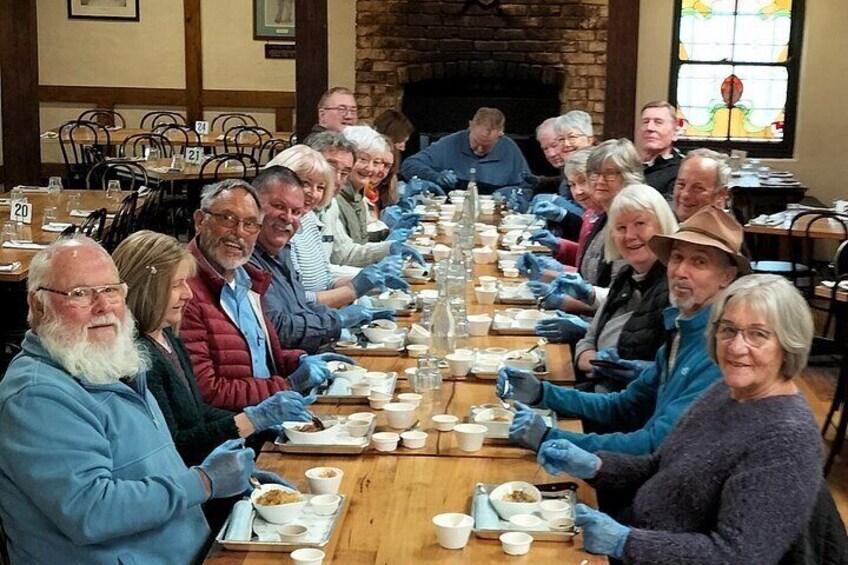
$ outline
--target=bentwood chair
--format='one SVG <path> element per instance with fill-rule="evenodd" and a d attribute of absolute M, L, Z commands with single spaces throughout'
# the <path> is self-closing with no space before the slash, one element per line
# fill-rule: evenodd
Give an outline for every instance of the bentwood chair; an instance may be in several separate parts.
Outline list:
<path fill-rule="evenodd" d="M 153 111 L 147 113 L 141 118 L 140 125 L 141 129 L 153 130 L 158 126 L 172 124 L 181 125 L 185 126 L 187 123 L 186 117 L 177 112 L 171 111 Z"/>
<path fill-rule="evenodd" d="M 79 227 L 78 232 L 96 241 L 101 241 L 104 233 L 107 216 L 107 212 L 106 208 L 100 208 L 100 209 L 92 211 L 83 221 Z"/>
<path fill-rule="evenodd" d="M 138 133 L 126 137 L 120 146 L 119 155 L 126 158 L 137 158 L 146 156 L 148 148 L 157 149 L 161 157 L 171 157 L 174 152 L 173 146 L 170 140 L 160 133 Z"/>
<path fill-rule="evenodd" d="M 249 155 L 260 162 L 260 150 L 265 142 L 273 138 L 273 134 L 265 128 L 260 126 L 254 126 L 236 125 L 225 131 L 223 145 L 224 153 L 239 153 Z"/>
<path fill-rule="evenodd" d="M 105 126 L 111 126 L 123 128 L 126 128 L 126 120 L 120 113 L 114 110 L 97 108 L 84 111 L 78 117 L 79 120 L 93 121 Z"/>
<path fill-rule="evenodd" d="M 86 177 L 86 188 L 93 190 L 106 190 L 109 180 L 119 180 L 122 190 L 138 191 L 142 186 L 149 186 L 150 180 L 144 167 L 135 161 L 121 160 L 109 160 L 97 164 L 91 168 Z"/>
<path fill-rule="evenodd" d="M 226 132 L 231 127 L 238 125 L 249 126 L 247 125 L 258 126 L 256 119 L 252 115 L 244 113 L 222 113 L 214 118 L 210 125 L 210 131 L 222 131 Z"/>
<path fill-rule="evenodd" d="M 291 147 L 290 141 L 276 138 L 272 138 L 265 141 L 260 148 L 256 156 L 260 166 L 264 166 L 276 156 L 283 151 Z"/>
<path fill-rule="evenodd" d="M 841 348 L 841 359 L 834 396 L 822 428 L 822 437 L 833 424 L 836 413 L 840 413 L 834 438 L 826 460 L 824 471 L 826 476 L 840 451 L 845 439 L 845 435 L 848 428 L 848 298 L 844 298 L 848 291 L 840 287 L 840 283 L 848 285 L 848 274 L 843 274 L 835 280 L 831 293 L 830 301 L 837 313 L 836 320 L 837 327 L 834 336 L 837 347 Z"/>
<path fill-rule="evenodd" d="M 196 147 L 201 145 L 201 139 L 199 134 L 193 129 L 185 125 L 172 123 L 170 124 L 161 124 L 154 127 L 153 133 L 161 135 L 170 141 L 173 153 L 178 146 L 178 153 L 185 153 L 185 147 Z"/>
<path fill-rule="evenodd" d="M 240 178 L 247 181 L 255 177 L 258 173 L 259 166 L 257 161 L 250 155 L 238 153 L 227 153 L 218 155 L 212 157 L 203 163 L 199 172 L 199 177 L 201 181 L 210 181 L 215 182 L 229 178 Z"/>
<path fill-rule="evenodd" d="M 138 199 L 138 193 L 135 192 L 124 198 L 101 242 L 104 248 L 110 253 L 127 237 L 135 230 L 136 210 Z"/>
<path fill-rule="evenodd" d="M 60 147 L 67 174 L 67 186 L 71 188 L 79 188 L 83 186 L 89 170 L 97 163 L 104 159 L 105 150 L 111 143 L 110 131 L 104 126 L 96 122 L 83 120 L 73 120 L 60 125 L 59 134 Z"/>

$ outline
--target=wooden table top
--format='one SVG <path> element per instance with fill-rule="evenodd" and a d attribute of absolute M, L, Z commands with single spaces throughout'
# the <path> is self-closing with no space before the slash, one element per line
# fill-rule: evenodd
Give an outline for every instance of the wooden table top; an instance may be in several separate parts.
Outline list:
<path fill-rule="evenodd" d="M 845 232 L 840 223 L 834 219 L 828 218 L 821 218 L 811 225 L 812 217 L 805 217 L 796 222 L 791 232 L 794 237 L 809 237 L 817 239 L 843 240 Z M 784 236 L 790 236 L 790 231 L 789 226 L 783 224 L 776 226 L 758 225 L 749 223 L 744 226 L 745 233 Z M 809 225 L 809 232 L 807 229 Z"/>
<path fill-rule="evenodd" d="M 105 191 L 87 190 L 64 190 L 61 194 L 53 196 L 43 193 L 26 193 L 25 196 L 33 206 L 32 225 L 24 227 L 24 237 L 37 243 L 50 243 L 58 239 L 60 233 L 41 230 L 42 215 L 45 207 L 53 206 L 57 208 L 57 221 L 77 224 L 81 224 L 86 218 L 71 217 L 67 208 L 69 195 L 74 194 L 80 195 L 80 203 L 78 209 L 90 211 L 105 207 L 109 213 L 114 213 L 117 209 L 121 200 L 131 193 L 127 191 L 121 193 L 120 200 L 107 200 Z M 0 248 L 0 264 L 8 264 L 16 261 L 21 264 L 21 268 L 12 273 L 0 272 L 0 282 L 13 282 L 26 280 L 28 274 L 29 264 L 37 250 L 15 249 Z M 9 205 L 2 205 L 0 211 L 4 222 L 9 220 L 10 209 Z"/>
<path fill-rule="evenodd" d="M 122 128 L 109 131 L 110 137 L 109 139 L 110 145 L 121 145 L 125 139 L 135 134 L 153 133 L 151 129 L 131 128 Z M 200 145 L 206 147 L 219 147 L 224 145 L 224 132 L 218 131 L 213 131 L 200 136 Z M 89 144 L 93 142 L 94 138 L 88 130 L 81 130 L 74 136 L 78 143 Z M 271 132 L 274 138 L 288 141 L 292 133 L 290 132 Z M 167 136 L 171 141 L 180 143 L 185 139 L 182 135 L 175 132 L 170 132 Z M 243 145 L 257 146 L 261 144 L 255 141 L 251 142 L 248 138 L 244 140 Z M 59 142 L 58 138 L 46 138 L 47 141 L 54 141 Z M 58 134 L 58 130 L 51 130 L 51 133 Z"/>
<path fill-rule="evenodd" d="M 196 181 L 200 179 L 200 172 L 202 165 L 187 163 L 181 171 L 170 168 L 172 162 L 172 158 L 163 158 L 158 160 L 146 161 L 138 161 L 137 163 L 145 169 L 149 178 L 164 182 Z M 219 168 L 217 175 L 218 179 L 243 178 L 243 167 L 234 161 L 230 161 L 230 168 Z M 211 183 L 214 172 L 214 167 L 210 167 L 207 171 L 207 177 Z"/>
<path fill-rule="evenodd" d="M 815 295 L 820 298 L 831 299 L 834 297 L 833 288 L 826 286 L 823 284 L 818 284 L 815 289 Z M 848 290 L 837 289 L 835 299 L 841 303 L 848 303 Z"/>

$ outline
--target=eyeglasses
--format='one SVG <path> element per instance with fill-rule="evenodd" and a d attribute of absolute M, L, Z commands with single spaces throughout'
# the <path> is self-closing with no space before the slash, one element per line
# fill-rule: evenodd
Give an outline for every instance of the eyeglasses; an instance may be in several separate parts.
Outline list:
<path fill-rule="evenodd" d="M 592 183 L 602 178 L 607 182 L 613 182 L 622 174 L 619 172 L 603 172 L 601 173 L 594 173 L 590 174 L 588 178 Z"/>
<path fill-rule="evenodd" d="M 716 336 L 720 341 L 731 342 L 736 338 L 737 334 L 741 333 L 745 342 L 751 347 L 758 348 L 764 345 L 774 335 L 772 331 L 759 328 L 740 328 L 725 322 L 718 322 L 716 325 Z"/>
<path fill-rule="evenodd" d="M 126 298 L 128 290 L 128 285 L 124 282 L 115 284 L 91 287 L 78 287 L 74 288 L 69 291 L 62 291 L 41 286 L 36 289 L 39 291 L 45 291 L 66 297 L 71 305 L 82 308 L 91 307 L 100 295 L 105 297 L 108 303 L 113 304 L 119 303 Z"/>
<path fill-rule="evenodd" d="M 571 145 L 575 144 L 580 138 L 588 137 L 586 134 L 569 134 L 569 135 L 561 137 L 559 141 L 569 143 L 567 144 Z"/>
<path fill-rule="evenodd" d="M 218 219 L 219 223 L 223 226 L 229 229 L 234 229 L 241 225 L 246 233 L 252 234 L 256 233 L 260 230 L 262 223 L 255 219 L 241 219 L 229 213 L 217 213 L 206 210 L 203 210 L 203 212 Z"/>
<path fill-rule="evenodd" d="M 358 107 L 342 106 L 337 106 L 335 107 L 327 107 L 323 108 L 324 110 L 333 111 L 338 113 L 342 115 L 357 115 L 358 111 Z"/>

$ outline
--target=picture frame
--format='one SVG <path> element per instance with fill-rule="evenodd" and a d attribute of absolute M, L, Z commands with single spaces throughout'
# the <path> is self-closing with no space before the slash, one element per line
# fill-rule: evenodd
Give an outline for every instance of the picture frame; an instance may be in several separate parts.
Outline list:
<path fill-rule="evenodd" d="M 293 41 L 295 37 L 295 0 L 253 0 L 254 40 L 280 40 Z"/>
<path fill-rule="evenodd" d="M 92 19 L 126 21 L 140 21 L 139 0 L 67 0 L 68 12 L 69 19 Z"/>

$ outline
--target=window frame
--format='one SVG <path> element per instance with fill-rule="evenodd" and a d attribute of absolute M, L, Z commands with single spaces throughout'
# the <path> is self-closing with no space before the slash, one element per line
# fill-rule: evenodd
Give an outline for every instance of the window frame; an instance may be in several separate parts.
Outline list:
<path fill-rule="evenodd" d="M 798 109 L 798 93 L 800 81 L 800 67 L 804 28 L 806 0 L 792 0 L 792 17 L 786 64 L 764 63 L 749 63 L 742 61 L 729 61 L 722 64 L 754 66 L 784 66 L 787 70 L 787 92 L 784 112 L 783 139 L 777 143 L 707 139 L 679 139 L 674 143 L 679 149 L 686 150 L 704 146 L 728 153 L 733 149 L 746 151 L 749 157 L 768 158 L 792 158 L 794 154 Z M 684 62 L 680 60 L 680 22 L 683 0 L 675 0 L 669 84 L 669 102 L 677 108 L 677 92 L 679 71 Z M 716 61 L 700 62 L 688 60 L 684 64 L 695 64 L 716 65 Z"/>

